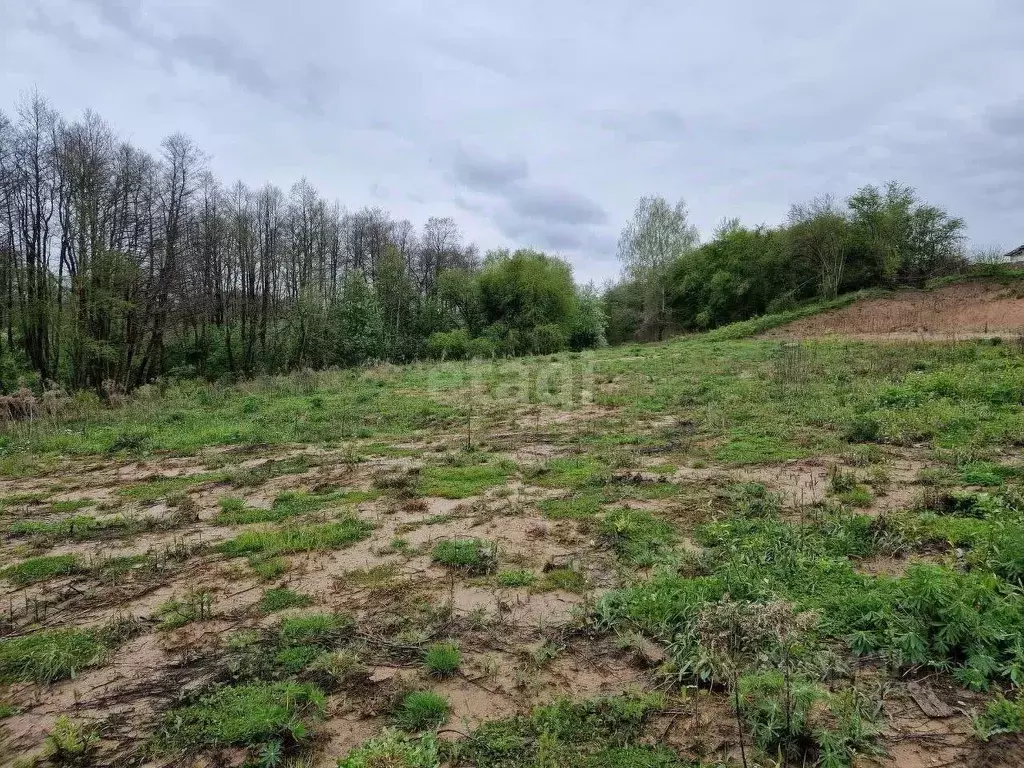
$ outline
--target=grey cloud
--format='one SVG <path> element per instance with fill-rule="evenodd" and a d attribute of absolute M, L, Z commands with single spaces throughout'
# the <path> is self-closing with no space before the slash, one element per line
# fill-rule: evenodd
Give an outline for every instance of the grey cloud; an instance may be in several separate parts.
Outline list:
<path fill-rule="evenodd" d="M 460 146 L 456 149 L 452 161 L 452 177 L 467 193 L 476 193 L 476 199 L 470 201 L 460 192 L 456 201 L 463 209 L 485 214 L 502 234 L 524 245 L 560 251 L 578 251 L 591 241 L 593 228 L 602 228 L 608 221 L 608 212 L 592 199 L 571 189 L 538 183 L 531 178 L 528 163 L 522 157 L 498 158 L 479 151 L 471 152 Z"/>
<path fill-rule="evenodd" d="M 534 220 L 579 225 L 605 224 L 608 219 L 607 212 L 594 201 L 583 195 L 567 189 L 531 185 L 513 188 L 509 196 L 509 204 L 514 212 L 522 217 Z"/>
<path fill-rule="evenodd" d="M 1011 138 L 1020 146 L 1024 138 L 1024 99 L 1020 99 L 1008 104 L 1002 104 L 990 109 L 987 116 L 986 125 L 994 134 Z"/>
<path fill-rule="evenodd" d="M 499 193 L 511 186 L 525 180 L 529 174 L 526 160 L 520 156 L 501 158 L 478 152 L 469 151 L 460 146 L 456 151 L 452 164 L 452 171 L 454 179 L 458 184 L 478 192 Z"/>
<path fill-rule="evenodd" d="M 10 0 L 4 10 L 4 45 L 0 47 L 0 109 L 33 85 L 70 113 L 92 105 L 126 136 L 152 150 L 169 131 L 186 130 L 209 154 L 218 177 L 258 184 L 268 179 L 285 188 L 305 173 L 328 197 L 354 209 L 373 202 L 372 189 L 391 191 L 386 204 L 399 219 L 455 214 L 467 238 L 485 249 L 534 245 L 572 258 L 582 279 L 613 276 L 616 233 L 641 195 L 685 196 L 695 222 L 707 235 L 724 215 L 773 224 L 783 220 L 790 203 L 826 192 L 843 198 L 859 185 L 895 179 L 916 186 L 923 198 L 965 218 L 976 240 L 1014 246 L 1024 240 L 1024 104 L 1011 84 L 1024 81 L 1024 5 L 1014 0 L 946 0 L 948 13 L 935 13 L 935 0 L 896 0 L 830 4 L 814 0 L 725 0 L 712 4 L 643 0 L 642 9 L 609 0 L 493 4 L 455 0 L 340 3 L 323 0 L 220 0 L 204 3 L 169 0 Z"/>
<path fill-rule="evenodd" d="M 130 38 L 134 42 L 152 50 L 168 65 L 182 63 L 227 77 L 243 88 L 264 98 L 281 100 L 317 113 L 322 111 L 321 99 L 329 78 L 324 68 L 308 64 L 301 64 L 298 71 L 290 76 L 275 73 L 264 64 L 266 57 L 249 52 L 229 35 L 215 35 L 204 32 L 172 29 L 168 32 L 158 32 L 146 21 L 142 0 L 85 0 L 85 4 L 96 10 L 98 18 L 111 28 Z"/>

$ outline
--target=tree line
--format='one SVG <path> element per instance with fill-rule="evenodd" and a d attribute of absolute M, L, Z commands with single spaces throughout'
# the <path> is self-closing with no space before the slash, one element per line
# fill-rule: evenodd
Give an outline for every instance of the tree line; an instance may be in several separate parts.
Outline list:
<path fill-rule="evenodd" d="M 792 207 L 785 223 L 777 226 L 744 227 L 736 218 L 722 221 L 710 241 L 701 245 L 697 230 L 689 222 L 684 201 L 672 205 L 660 197 L 642 198 L 619 240 L 619 257 L 623 264 L 623 280 L 607 288 L 604 295 L 608 342 L 616 343 L 636 338 L 659 339 L 672 330 L 703 330 L 792 307 L 801 302 L 869 287 L 921 284 L 928 279 L 960 271 L 967 263 L 964 221 L 920 199 L 914 188 L 893 181 L 883 187 L 864 186 L 842 202 L 828 195 Z"/>
<path fill-rule="evenodd" d="M 303 178 L 286 191 L 274 186 L 225 185 L 214 177 L 200 148 L 184 134 L 171 134 L 154 155 L 122 140 L 98 115 L 88 111 L 78 120 L 66 121 L 39 94 L 27 94 L 10 115 L 0 111 L 0 385 L 5 393 L 23 385 L 120 392 L 164 377 L 198 376 L 214 379 L 429 357 L 457 359 L 577 350 L 636 339 L 662 339 L 668 332 L 702 330 L 868 286 L 917 283 L 964 267 L 964 221 L 920 200 L 914 189 L 897 183 L 864 187 L 842 202 L 827 196 L 793 206 L 784 224 L 747 227 L 726 219 L 704 244 L 683 203 L 643 197 L 618 241 L 623 277 L 600 291 L 574 283 L 571 266 L 559 257 L 528 249 L 479 253 L 450 218 L 432 217 L 420 229 L 376 206 L 351 211 L 325 198 Z"/>
<path fill-rule="evenodd" d="M 88 111 L 80 120 L 66 121 L 38 94 L 25 95 L 11 115 L 0 112 L 0 384 L 8 391 L 24 382 L 24 371 L 33 371 L 37 388 L 52 382 L 68 389 L 124 390 L 168 376 L 227 377 L 420 358 L 518 354 L 594 346 L 604 342 L 601 300 L 592 290 L 577 288 L 567 262 L 536 251 L 493 251 L 482 258 L 451 218 L 432 217 L 419 229 L 375 206 L 352 211 L 326 199 L 303 178 L 286 192 L 270 183 L 257 189 L 217 181 L 197 144 L 181 133 L 166 137 L 155 156 L 124 141 L 97 115 Z"/>

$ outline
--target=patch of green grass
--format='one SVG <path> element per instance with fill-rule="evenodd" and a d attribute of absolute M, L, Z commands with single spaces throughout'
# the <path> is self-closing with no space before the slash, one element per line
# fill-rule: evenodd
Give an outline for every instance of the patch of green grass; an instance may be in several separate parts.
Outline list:
<path fill-rule="evenodd" d="M 277 651 L 274 657 L 275 671 L 286 676 L 293 676 L 300 673 L 320 657 L 324 652 L 324 648 L 314 645 L 295 645 L 281 648 Z"/>
<path fill-rule="evenodd" d="M 565 519 L 585 519 L 594 517 L 599 512 L 604 501 L 603 495 L 596 491 L 575 494 L 569 497 L 543 500 L 538 505 L 545 517 L 556 520 Z"/>
<path fill-rule="evenodd" d="M 1001 486 L 1008 479 L 1018 477 L 1022 474 L 1019 468 L 988 462 L 973 462 L 959 468 L 960 478 L 965 485 L 988 486 L 992 487 Z"/>
<path fill-rule="evenodd" d="M 373 498 L 374 494 L 363 492 L 332 492 L 320 494 L 301 491 L 284 491 L 276 497 L 270 508 L 247 507 L 243 500 L 233 497 L 225 497 L 220 500 L 220 510 L 214 521 L 219 524 L 236 525 L 269 522 L 280 522 L 290 518 L 314 512 L 332 505 L 346 504 Z"/>
<path fill-rule="evenodd" d="M 414 691 L 407 694 L 402 700 L 393 714 L 393 718 L 396 725 L 403 730 L 413 732 L 436 728 L 447 720 L 450 710 L 449 701 L 441 695 L 431 691 Z"/>
<path fill-rule="evenodd" d="M 258 578 L 263 581 L 271 581 L 278 578 L 288 571 L 290 566 L 285 558 L 276 556 L 267 557 L 260 555 L 249 557 L 249 564 Z"/>
<path fill-rule="evenodd" d="M 621 696 L 585 701 L 559 700 L 551 704 L 535 708 L 528 716 L 485 722 L 471 733 L 470 738 L 452 743 L 445 747 L 453 764 L 475 766 L 479 768 L 540 768 L 553 765 L 569 765 L 584 768 L 682 768 L 687 764 L 681 761 L 669 749 L 643 744 L 648 722 L 665 707 L 665 699 L 656 693 L 643 696 Z"/>
<path fill-rule="evenodd" d="M 849 506 L 860 508 L 867 508 L 871 506 L 873 502 L 873 495 L 869 487 L 862 485 L 858 485 L 852 489 L 845 491 L 835 496 L 840 502 Z"/>
<path fill-rule="evenodd" d="M 55 501 L 50 503 L 50 508 L 53 513 L 62 514 L 71 513 L 95 505 L 96 502 L 90 499 L 70 499 L 72 500 Z"/>
<path fill-rule="evenodd" d="M 288 609 L 306 607 L 312 603 L 312 598 L 307 595 L 301 594 L 287 588 L 267 589 L 263 594 L 258 604 L 258 610 L 265 615 Z"/>
<path fill-rule="evenodd" d="M 168 713 L 158 734 L 157 743 L 165 751 L 185 751 L 203 748 L 235 746 L 255 748 L 275 743 L 289 745 L 303 742 L 309 737 L 311 723 L 323 715 L 325 704 L 324 694 L 316 686 L 292 682 L 258 682 L 218 688 L 198 698 L 194 703 L 177 708 Z"/>
<path fill-rule="evenodd" d="M 581 488 L 598 483 L 604 476 L 607 470 L 606 465 L 597 459 L 590 457 L 574 457 L 570 458 L 556 458 L 537 468 L 530 478 L 530 482 L 543 487 L 560 488 Z"/>
<path fill-rule="evenodd" d="M 29 585 L 55 577 L 72 575 L 81 571 L 81 567 L 76 555 L 64 555 L 44 556 L 26 559 L 20 563 L 5 567 L 0 574 L 6 579 L 19 586 Z"/>
<path fill-rule="evenodd" d="M 834 695 L 815 682 L 798 679 L 788 681 L 782 671 L 774 670 L 742 676 L 738 681 L 740 709 L 750 728 L 754 742 L 763 753 L 770 755 L 782 754 L 795 764 L 813 763 L 824 766 L 850 766 L 858 754 L 879 753 L 874 741 L 878 730 L 864 698 L 851 689 Z"/>
<path fill-rule="evenodd" d="M 296 553 L 344 548 L 369 537 L 373 525 L 354 517 L 345 517 L 338 521 L 324 524 L 249 531 L 219 545 L 218 549 L 230 557 L 251 556 L 272 557 Z"/>
<path fill-rule="evenodd" d="M 468 574 L 479 575 L 491 573 L 497 568 L 497 548 L 495 544 L 477 539 L 456 539 L 439 542 L 432 551 L 432 559 L 441 564 Z"/>
<path fill-rule="evenodd" d="M 53 521 L 21 521 L 13 523 L 8 527 L 8 532 L 14 536 L 37 536 L 51 538 L 57 540 L 83 538 L 88 538 L 96 531 L 123 526 L 123 521 L 119 518 L 101 521 L 94 517 L 82 515 Z"/>
<path fill-rule="evenodd" d="M 198 474 L 161 478 L 122 487 L 118 489 L 118 495 L 142 503 L 153 503 L 176 493 L 193 489 L 200 485 L 212 482 L 221 482 L 224 478 L 223 473 L 198 473 Z"/>
<path fill-rule="evenodd" d="M 391 563 L 383 564 L 363 569 L 355 569 L 345 572 L 343 579 L 345 584 L 368 589 L 375 589 L 383 587 L 392 582 L 399 574 L 400 570 L 397 564 Z"/>
<path fill-rule="evenodd" d="M 0 682 L 42 682 L 47 683 L 75 676 L 80 670 L 102 664 L 106 658 L 109 650 L 96 631 L 73 629 L 45 630 L 28 635 L 0 640 Z"/>
<path fill-rule="evenodd" d="M 432 466 L 424 468 L 421 473 L 418 491 L 419 495 L 452 499 L 462 499 L 478 495 L 488 488 L 505 484 L 510 476 L 515 470 L 515 465 L 508 461 L 466 466 Z"/>
<path fill-rule="evenodd" d="M 350 617 L 339 614 L 311 614 L 307 615 L 286 618 L 281 621 L 278 630 L 278 636 L 282 644 L 288 646 L 330 646 L 352 628 L 353 622 Z"/>
<path fill-rule="evenodd" d="M 349 751 L 347 755 L 339 760 L 337 768 L 437 768 L 442 765 L 436 736 L 429 732 L 414 737 L 393 728 L 385 728 L 381 733 L 371 738 L 358 747 Z"/>
<path fill-rule="evenodd" d="M 1015 639 L 1024 631 L 1024 595 L 993 574 L 981 571 L 959 572 L 937 565 L 913 564 L 900 579 L 856 573 L 850 560 L 875 552 L 875 538 L 882 530 L 869 517 L 842 515 L 805 525 L 769 519 L 730 519 L 706 525 L 698 533 L 706 575 L 691 579 L 663 572 L 639 586 L 607 594 L 598 605 L 597 615 L 612 626 L 637 627 L 673 644 L 674 662 L 681 673 L 702 677 L 715 673 L 706 664 L 708 653 L 695 631 L 701 613 L 727 596 L 743 605 L 785 601 L 799 611 L 813 611 L 816 635 L 845 642 L 854 654 L 877 654 L 898 668 L 921 666 L 952 670 L 958 680 L 971 688 L 985 688 L 993 679 L 1024 679 L 1024 666 Z"/>
<path fill-rule="evenodd" d="M 183 598 L 172 598 L 158 606 L 154 614 L 160 621 L 160 628 L 166 630 L 176 629 L 194 622 L 208 620 L 213 617 L 213 594 L 207 591 L 199 591 L 188 594 Z"/>
<path fill-rule="evenodd" d="M 144 565 L 151 562 L 150 556 L 145 554 L 140 555 L 120 556 L 112 557 L 103 561 L 100 565 L 98 570 L 102 576 L 111 579 L 118 577 L 123 576 Z"/>
<path fill-rule="evenodd" d="M 461 659 L 460 647 L 452 641 L 432 644 L 426 651 L 424 658 L 424 664 L 429 673 L 438 677 L 446 677 L 455 673 L 459 666 Z"/>
<path fill-rule="evenodd" d="M 528 587 L 534 584 L 537 578 L 533 572 L 525 569 L 505 569 L 498 572 L 495 578 L 498 584 L 503 587 L 508 588 Z"/>
<path fill-rule="evenodd" d="M 587 588 L 587 581 L 585 576 L 577 570 L 569 568 L 552 569 L 544 574 L 535 587 L 536 591 L 544 591 L 559 590 L 577 593 L 584 593 Z"/>
<path fill-rule="evenodd" d="M 664 481 L 646 482 L 618 485 L 613 496 L 609 501 L 618 501 L 622 499 L 651 500 L 660 500 L 673 498 L 679 495 L 681 491 L 680 486 L 675 483 Z M 668 472 L 674 471 L 675 467 L 667 467 Z"/>
<path fill-rule="evenodd" d="M 620 559 L 636 567 L 648 567 L 663 559 L 671 550 L 678 537 L 672 525 L 665 521 L 655 517 L 646 511 L 621 508 L 609 512 L 601 522 L 601 533 L 609 542 Z"/>
<path fill-rule="evenodd" d="M 728 487 L 726 494 L 731 512 L 737 516 L 747 518 L 771 518 L 778 517 L 782 508 L 783 498 L 781 494 L 773 493 L 763 484 L 747 482 L 734 484 Z"/>
<path fill-rule="evenodd" d="M 0 702 L 0 720 L 11 717 L 20 711 L 12 705 L 5 702 Z"/>

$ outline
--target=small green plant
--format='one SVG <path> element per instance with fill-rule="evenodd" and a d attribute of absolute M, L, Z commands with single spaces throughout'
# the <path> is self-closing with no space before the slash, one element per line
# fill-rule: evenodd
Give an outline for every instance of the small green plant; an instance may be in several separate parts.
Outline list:
<path fill-rule="evenodd" d="M 442 541 L 435 546 L 432 553 L 432 559 L 436 562 L 466 573 L 476 575 L 489 574 L 497 568 L 497 548 L 495 544 L 477 539 L 457 539 Z"/>
<path fill-rule="evenodd" d="M 160 605 L 155 612 L 155 616 L 160 619 L 160 628 L 166 630 L 175 629 L 197 621 L 205 621 L 213 618 L 213 594 L 207 591 L 201 591 L 188 594 L 183 599 L 173 598 Z"/>
<path fill-rule="evenodd" d="M 536 581 L 536 575 L 531 571 L 524 569 L 505 569 L 498 572 L 495 578 L 499 585 L 506 588 L 529 587 Z"/>
<path fill-rule="evenodd" d="M 446 677 L 455 673 L 459 666 L 461 659 L 460 648 L 455 642 L 444 642 L 431 645 L 427 650 L 424 657 L 424 664 L 430 673 L 438 677 Z"/>
<path fill-rule="evenodd" d="M 98 746 L 100 738 L 94 727 L 77 723 L 62 715 L 58 717 L 44 744 L 44 756 L 55 765 L 69 766 L 92 765 L 91 756 Z"/>
<path fill-rule="evenodd" d="M 352 679 L 358 679 L 367 675 L 368 673 L 358 654 L 352 650 L 347 649 L 334 652 L 323 652 L 305 667 L 305 673 L 311 679 L 331 689 L 335 688 Z"/>
<path fill-rule="evenodd" d="M 852 507 L 863 508 L 867 508 L 871 506 L 874 498 L 870 488 L 864 485 L 858 485 L 847 491 L 838 494 L 836 498 L 842 503 Z"/>
<path fill-rule="evenodd" d="M 69 499 L 71 500 L 55 501 L 50 504 L 51 511 L 57 514 L 66 514 L 77 511 L 81 509 L 93 506 L 96 502 L 90 499 Z"/>
<path fill-rule="evenodd" d="M 974 716 L 973 721 L 975 732 L 980 739 L 987 740 L 995 735 L 1007 733 L 1019 733 L 1024 731 L 1024 701 L 1020 697 L 1015 701 L 1007 700 L 1003 695 L 999 695 L 987 704 L 984 714 Z"/>
<path fill-rule="evenodd" d="M 400 570 L 397 564 L 391 563 L 387 563 L 363 569 L 354 569 L 345 573 L 343 578 L 346 584 L 367 589 L 379 589 L 387 586 L 399 575 Z"/>
<path fill-rule="evenodd" d="M 292 608 L 306 607 L 312 603 L 312 598 L 307 595 L 301 594 L 287 588 L 278 588 L 265 591 L 258 605 L 259 611 L 265 615 Z"/>
<path fill-rule="evenodd" d="M 412 732 L 435 728 L 445 722 L 449 716 L 450 706 L 448 700 L 441 695 L 431 691 L 414 691 L 407 694 L 400 703 L 394 714 L 394 720 L 396 725 L 403 730 Z"/>

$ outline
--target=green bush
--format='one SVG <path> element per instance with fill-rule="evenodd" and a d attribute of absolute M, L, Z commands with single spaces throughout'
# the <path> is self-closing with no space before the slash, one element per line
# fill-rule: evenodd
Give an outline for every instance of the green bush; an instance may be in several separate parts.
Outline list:
<path fill-rule="evenodd" d="M 471 344 L 469 333 L 464 329 L 458 329 L 448 332 L 435 332 L 428 338 L 426 346 L 427 354 L 432 358 L 440 360 L 462 360 L 467 357 Z"/>

